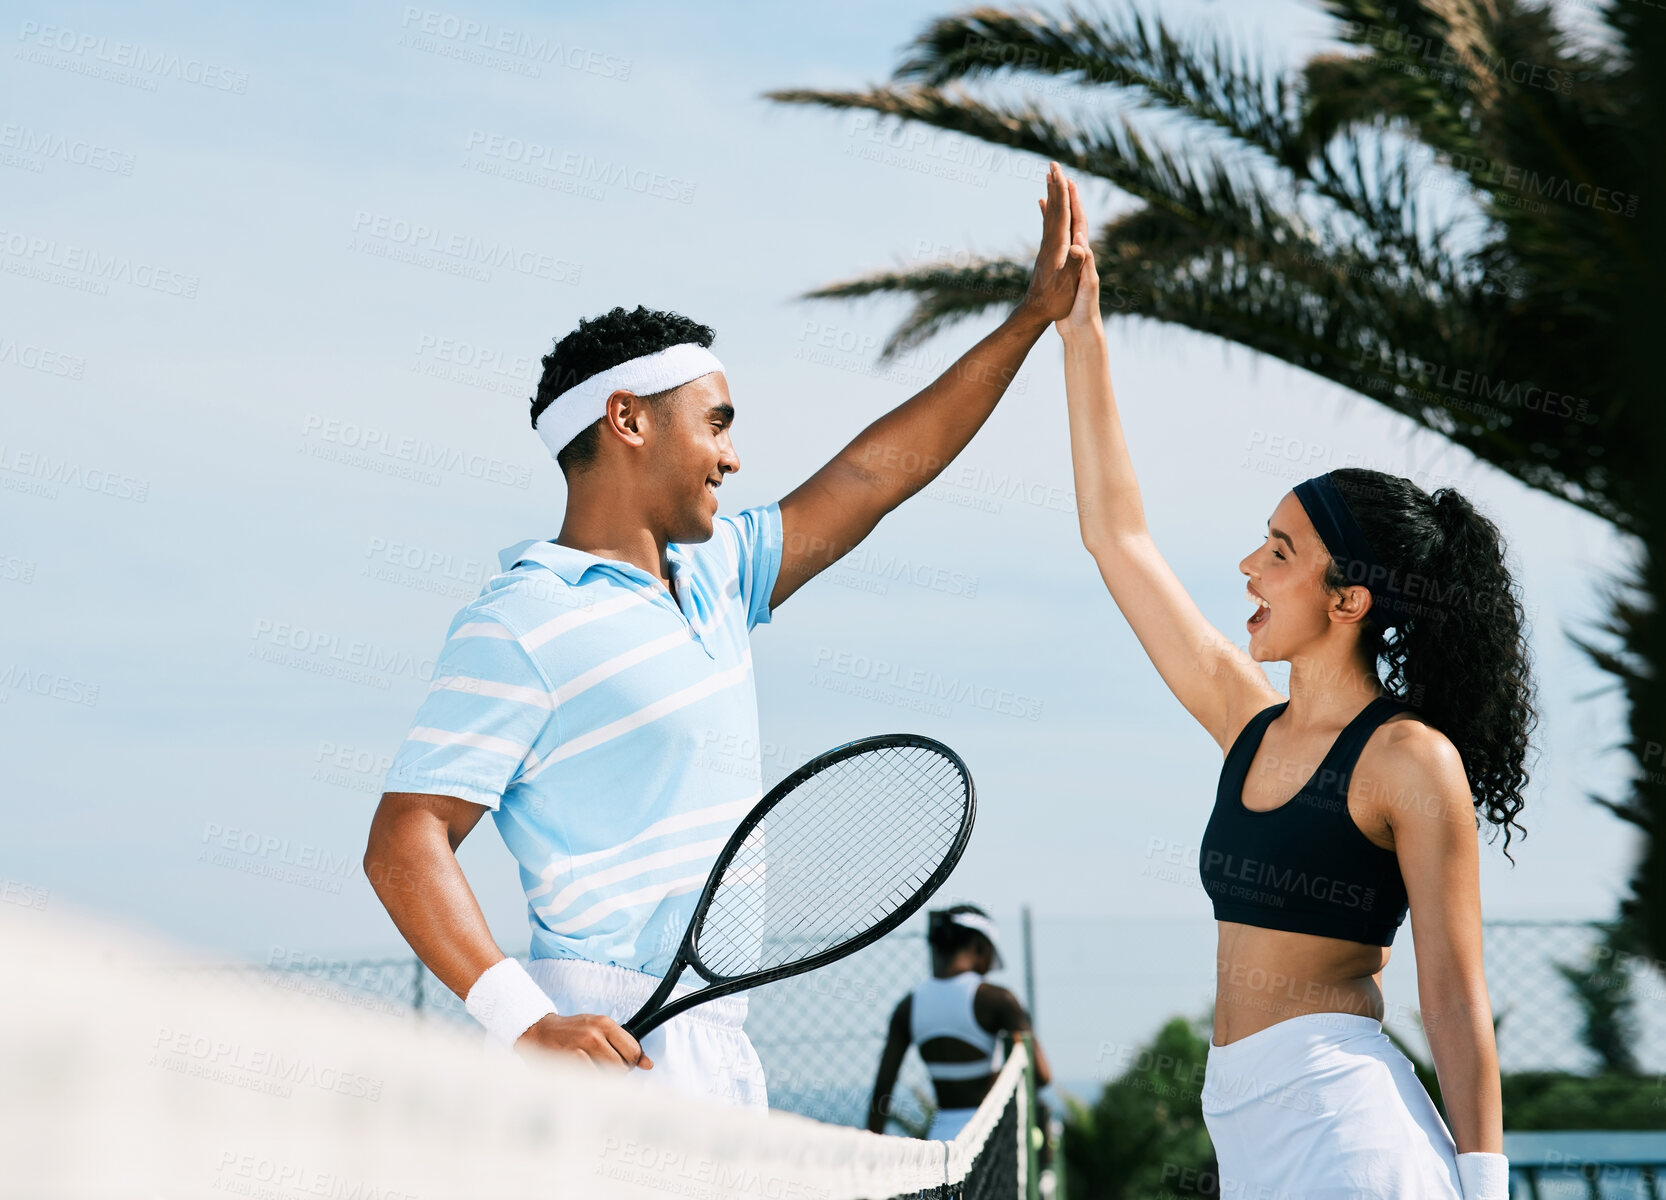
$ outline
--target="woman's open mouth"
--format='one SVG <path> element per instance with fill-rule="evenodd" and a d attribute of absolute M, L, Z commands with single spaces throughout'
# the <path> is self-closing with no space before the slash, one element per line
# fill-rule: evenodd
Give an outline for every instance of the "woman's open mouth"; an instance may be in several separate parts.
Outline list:
<path fill-rule="evenodd" d="M 1252 590 L 1246 587 L 1246 597 L 1258 606 L 1255 612 L 1246 623 L 1246 629 L 1252 633 L 1257 629 L 1265 625 L 1270 615 L 1270 607 L 1266 601 Z"/>

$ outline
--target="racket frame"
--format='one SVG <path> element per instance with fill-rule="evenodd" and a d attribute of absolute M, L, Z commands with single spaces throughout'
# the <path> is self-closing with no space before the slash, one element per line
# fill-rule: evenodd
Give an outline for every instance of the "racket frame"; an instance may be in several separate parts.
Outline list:
<path fill-rule="evenodd" d="M 777 782 L 741 821 L 716 860 L 701 893 L 672 964 L 652 995 L 622 1027 L 639 1041 L 656 1027 L 700 1003 L 814 970 L 861 950 L 901 925 L 931 898 L 956 866 L 970 838 L 976 812 L 976 793 L 970 772 L 959 755 L 938 740 L 918 734 L 882 734 L 857 739 L 820 754 Z M 803 782 L 851 757 L 871 750 L 908 747 L 932 750 L 947 758 L 959 771 L 966 790 L 965 814 L 955 839 L 939 865 L 908 900 L 862 934 L 797 961 L 736 976 L 714 976 L 699 959 L 696 943 L 707 912 L 726 870 L 753 830 L 775 806 Z M 669 1003 L 664 1003 L 689 967 L 712 986 L 693 991 Z"/>

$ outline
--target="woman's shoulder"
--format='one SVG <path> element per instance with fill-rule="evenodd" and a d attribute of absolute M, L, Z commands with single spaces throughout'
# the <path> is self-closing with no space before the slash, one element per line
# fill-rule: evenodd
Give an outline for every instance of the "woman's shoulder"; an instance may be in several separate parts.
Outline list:
<path fill-rule="evenodd" d="M 1422 718 L 1414 708 L 1402 707 L 1374 730 L 1360 753 L 1355 773 L 1366 778 L 1376 777 L 1394 786 L 1371 792 L 1386 797 L 1417 795 L 1439 803 L 1423 804 L 1419 808 L 1471 807 L 1469 786 L 1460 753 L 1446 735 Z"/>
<path fill-rule="evenodd" d="M 1397 759 L 1405 758 L 1428 767 L 1439 767 L 1448 760 L 1457 761 L 1456 747 L 1445 734 L 1425 720 L 1415 708 L 1400 702 L 1396 711 L 1390 713 L 1367 742 L 1367 749 L 1377 746 L 1392 753 Z"/>

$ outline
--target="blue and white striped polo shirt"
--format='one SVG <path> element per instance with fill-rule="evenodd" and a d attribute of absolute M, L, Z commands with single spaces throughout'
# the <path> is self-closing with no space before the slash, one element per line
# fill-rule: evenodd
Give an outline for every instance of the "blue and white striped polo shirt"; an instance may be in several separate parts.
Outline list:
<path fill-rule="evenodd" d="M 518 861 L 529 906 L 533 957 L 575 957 L 664 976 L 718 851 L 763 791 L 749 630 L 771 619 L 769 600 L 781 564 L 782 536 L 779 506 L 773 503 L 717 519 L 709 542 L 667 546 L 676 599 L 647 571 L 546 541 L 524 541 L 499 555 L 504 569 L 454 618 L 427 697 L 385 780 L 385 790 L 449 795 L 489 807 L 506 844 Z"/>

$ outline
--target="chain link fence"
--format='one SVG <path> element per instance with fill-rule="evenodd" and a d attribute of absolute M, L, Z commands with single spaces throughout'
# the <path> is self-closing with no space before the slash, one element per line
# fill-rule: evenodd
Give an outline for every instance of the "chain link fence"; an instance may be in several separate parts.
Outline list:
<path fill-rule="evenodd" d="M 1602 997 L 1629 995 L 1629 1015 L 1619 1018 L 1615 1037 L 1630 1053 L 1638 1071 L 1649 1074 L 1666 1074 L 1666 973 L 1652 960 L 1611 950 L 1605 943 L 1603 925 L 1591 921 L 1488 921 L 1484 927 L 1485 968 L 1498 1026 L 1498 1051 L 1501 1071 L 1565 1071 L 1583 1074 L 1602 1070 L 1603 1058 L 1586 1044 L 1582 1035 L 1587 1007 L 1580 1002 L 1580 989 L 1559 967 L 1583 974 L 1587 992 Z"/>
<path fill-rule="evenodd" d="M 923 924 L 906 925 L 841 963 L 752 991 L 746 1027 L 764 1065 L 772 1107 L 836 1124 L 863 1125 L 891 1011 L 930 969 Z M 1577 921 L 1491 921 L 1484 926 L 1485 967 L 1499 1026 L 1499 1058 L 1502 1071 L 1598 1071 L 1604 1060 L 1582 1038 L 1585 1015 L 1576 987 L 1559 967 L 1581 971 L 1595 989 L 1611 996 L 1622 977 L 1631 995 L 1630 1019 L 1621 1026 L 1638 1071 L 1666 1074 L 1666 976 L 1656 963 L 1606 950 L 1601 924 Z M 334 962 L 292 955 L 269 962 L 267 969 L 284 988 L 370 1009 L 416 1014 L 423 1019 L 468 1021 L 460 1000 L 412 957 Z M 906 1057 L 890 1110 L 901 1126 L 923 1130 L 931 1107 L 929 1079 L 915 1054 Z M 1173 1012 L 1195 1016 L 1193 998 L 1176 993 Z M 1042 997 L 1051 1012 L 1067 1007 L 1068 996 Z M 1117 922 L 1105 921 L 1103 945 L 1113 944 Z M 1091 939 L 1099 922 L 1075 930 L 1077 938 Z M 1044 1044 L 1048 1017 L 1041 1017 Z"/>
<path fill-rule="evenodd" d="M 820 970 L 757 989 L 751 995 L 746 1028 L 764 1066 L 771 1106 L 835 1124 L 864 1125 L 891 1014 L 898 1002 L 929 973 L 929 953 L 923 928 L 903 927 L 847 959 Z M 932 1103 L 929 1078 L 917 1054 L 906 1056 L 889 1109 L 903 1127 L 924 1134 Z"/>

